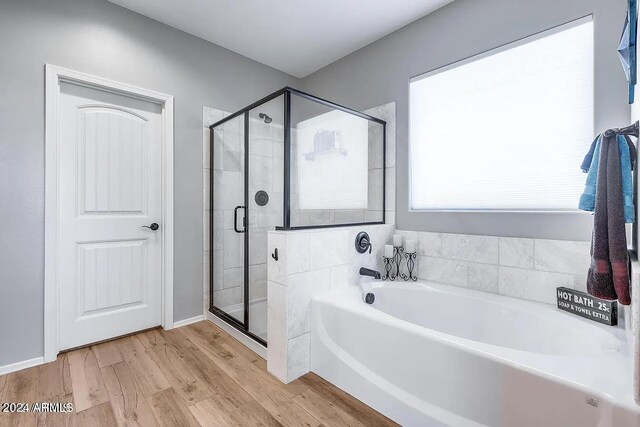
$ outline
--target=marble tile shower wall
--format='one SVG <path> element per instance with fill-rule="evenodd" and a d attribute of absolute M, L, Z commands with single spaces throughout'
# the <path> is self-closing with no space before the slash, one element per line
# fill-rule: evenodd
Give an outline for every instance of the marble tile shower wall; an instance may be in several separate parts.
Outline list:
<path fill-rule="evenodd" d="M 301 226 L 327 224 L 341 224 L 356 223 L 366 221 L 380 221 L 382 217 L 382 190 L 383 162 L 381 145 L 382 139 L 378 133 L 382 127 L 372 125 L 369 130 L 369 139 L 370 143 L 368 152 L 369 174 L 368 187 L 369 205 L 367 209 L 333 209 L 303 210 L 298 208 L 298 191 L 297 178 L 299 165 L 303 157 L 298 151 L 296 129 L 292 129 L 292 136 L 291 195 L 291 215 L 292 225 Z M 395 101 L 363 111 L 365 113 L 386 121 L 386 200 L 395 202 L 395 164 L 396 106 Z M 395 223 L 395 209 L 388 208 L 385 213 L 387 225 Z M 391 206 L 395 206 L 394 202 Z"/>
<path fill-rule="evenodd" d="M 249 300 L 253 302 L 264 300 L 267 296 L 267 232 L 282 224 L 283 216 L 283 200 L 284 176 L 283 161 L 284 139 L 283 127 L 274 123 L 267 124 L 261 121 L 251 119 L 250 124 L 249 163 L 249 180 L 248 184 L 249 198 L 249 227 L 251 231 L 249 235 Z M 267 206 L 258 206 L 253 196 L 260 190 L 266 191 L 270 197 Z"/>
<path fill-rule="evenodd" d="M 586 291 L 586 275 L 590 262 L 590 242 L 566 241 L 453 234 L 407 231 L 397 231 L 408 239 L 419 241 L 418 266 L 418 278 L 494 293 L 552 304 L 556 304 L 555 287 L 562 286 Z"/>

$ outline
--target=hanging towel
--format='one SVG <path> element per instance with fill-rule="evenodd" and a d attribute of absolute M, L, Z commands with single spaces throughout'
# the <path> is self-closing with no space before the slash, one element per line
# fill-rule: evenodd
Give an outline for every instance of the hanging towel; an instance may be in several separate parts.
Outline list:
<path fill-rule="evenodd" d="M 593 166 L 593 158 L 595 154 L 599 156 L 599 152 L 597 149 L 597 145 L 602 135 L 598 135 L 593 141 L 587 154 L 586 154 L 581 166 L 582 171 L 585 173 L 589 172 L 592 164 Z M 597 160 L 595 164 L 597 167 Z"/>
<path fill-rule="evenodd" d="M 635 160 L 635 147 L 629 138 L 621 135 L 617 137 L 620 158 L 620 162 L 622 185 L 622 189 L 624 201 L 624 218 L 626 223 L 634 223 L 635 216 L 633 187 L 633 178 L 632 173 L 633 163 Z"/>
<path fill-rule="evenodd" d="M 635 145 L 629 136 L 625 135 L 624 137 L 627 142 L 628 147 L 630 151 L 631 169 L 633 169 L 637 158 L 637 151 Z"/>
<path fill-rule="evenodd" d="M 624 200 L 624 217 L 626 223 L 633 223 L 635 218 L 633 186 L 633 178 L 632 171 L 637 155 L 635 146 L 629 137 L 620 135 L 617 138 L 619 149 L 621 172 Z M 600 134 L 591 145 L 590 149 L 583 161 L 581 168 L 584 172 L 588 172 L 585 188 L 579 202 L 579 209 L 593 212 L 595 207 L 598 170 L 601 141 L 603 137 Z"/>
<path fill-rule="evenodd" d="M 584 191 L 579 202 L 579 209 L 581 210 L 593 212 L 595 208 L 596 198 L 596 182 L 598 174 L 598 169 L 603 135 L 598 135 L 592 144 L 590 149 L 585 158 L 581 167 L 583 171 L 588 173 Z"/>
<path fill-rule="evenodd" d="M 610 300 L 618 299 L 621 304 L 630 305 L 628 258 L 624 217 L 624 203 L 621 173 L 620 151 L 617 136 L 609 137 L 604 136 L 601 143 L 598 170 L 594 222 L 591 249 L 591 264 L 587 277 L 587 289 L 590 294 L 597 297 Z"/>

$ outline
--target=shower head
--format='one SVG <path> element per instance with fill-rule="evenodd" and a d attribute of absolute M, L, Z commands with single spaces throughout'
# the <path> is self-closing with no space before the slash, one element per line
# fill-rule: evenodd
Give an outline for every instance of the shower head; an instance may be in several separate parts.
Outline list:
<path fill-rule="evenodd" d="M 270 117 L 264 113 L 259 113 L 259 118 L 264 120 L 264 123 L 268 124 L 272 122 L 272 118 Z"/>

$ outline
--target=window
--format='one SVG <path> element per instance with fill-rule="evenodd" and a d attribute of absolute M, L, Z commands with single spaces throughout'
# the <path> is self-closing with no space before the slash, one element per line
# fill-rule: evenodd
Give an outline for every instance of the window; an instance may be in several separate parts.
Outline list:
<path fill-rule="evenodd" d="M 410 127 L 411 209 L 416 210 L 497 210 L 552 211 L 575 210 L 586 178 L 579 166 L 593 138 L 594 128 L 594 66 L 593 23 L 590 17 L 562 26 L 412 79 L 410 83 Z"/>

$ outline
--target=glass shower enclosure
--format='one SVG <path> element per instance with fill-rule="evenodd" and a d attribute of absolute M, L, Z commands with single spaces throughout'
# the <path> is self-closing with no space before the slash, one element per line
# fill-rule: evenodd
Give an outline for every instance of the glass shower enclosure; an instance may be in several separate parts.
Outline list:
<path fill-rule="evenodd" d="M 210 126 L 211 162 L 210 210 L 211 236 L 210 311 L 259 343 L 267 346 L 267 256 L 267 231 L 272 230 L 290 230 L 347 226 L 366 224 L 381 224 L 385 222 L 385 121 L 291 88 L 286 87 L 228 116 Z"/>

